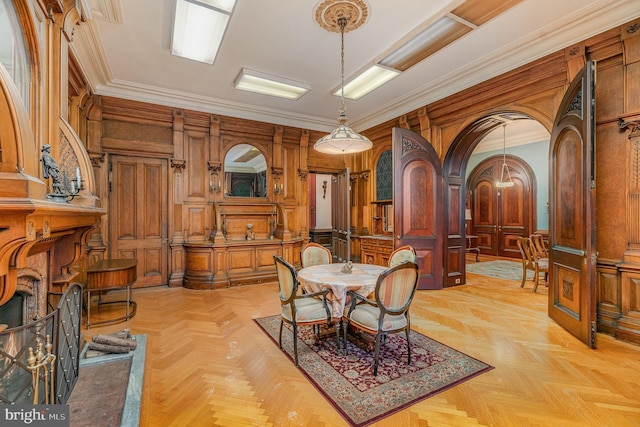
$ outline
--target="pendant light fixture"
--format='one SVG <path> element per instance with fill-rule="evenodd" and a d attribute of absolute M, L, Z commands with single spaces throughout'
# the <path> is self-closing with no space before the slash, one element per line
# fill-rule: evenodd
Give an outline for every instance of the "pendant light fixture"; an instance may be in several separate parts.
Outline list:
<path fill-rule="evenodd" d="M 329 134 L 318 140 L 314 145 L 314 150 L 327 154 L 348 154 L 359 153 L 371 149 L 373 145 L 371 141 L 364 136 L 357 133 L 347 126 L 346 108 L 344 102 L 344 33 L 348 23 L 347 14 L 342 14 L 336 21 L 340 31 L 341 37 L 341 104 L 338 110 L 339 114 L 338 121 L 340 125 Z"/>
<path fill-rule="evenodd" d="M 506 163 L 506 122 L 503 126 L 503 161 L 501 171 L 501 176 L 499 181 L 495 185 L 499 188 L 504 188 L 513 187 L 514 183 L 511 177 L 508 166 Z M 506 174 L 506 180 L 504 179 Z"/>

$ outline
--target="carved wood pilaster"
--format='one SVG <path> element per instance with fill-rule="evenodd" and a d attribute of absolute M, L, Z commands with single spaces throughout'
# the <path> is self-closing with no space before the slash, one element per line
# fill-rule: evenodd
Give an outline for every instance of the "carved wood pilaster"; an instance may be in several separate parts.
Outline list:
<path fill-rule="evenodd" d="M 628 116 L 619 118 L 618 126 L 621 130 L 629 132 L 626 150 L 627 166 L 627 241 L 628 248 L 625 254 L 625 261 L 628 261 L 640 263 L 640 114 L 638 115 Z"/>
<path fill-rule="evenodd" d="M 221 171 L 222 166 L 221 162 L 211 161 L 209 161 L 208 164 L 208 170 L 213 173 L 217 173 L 216 174 Z"/>
<path fill-rule="evenodd" d="M 172 158 L 170 160 L 171 166 L 174 170 L 175 168 L 175 173 L 179 173 L 183 172 L 186 166 L 186 160 L 182 159 L 178 159 Z"/>
<path fill-rule="evenodd" d="M 91 163 L 94 168 L 100 168 L 104 162 L 105 158 L 105 154 L 104 152 L 101 152 L 97 153 L 89 153 L 89 155 Z"/>

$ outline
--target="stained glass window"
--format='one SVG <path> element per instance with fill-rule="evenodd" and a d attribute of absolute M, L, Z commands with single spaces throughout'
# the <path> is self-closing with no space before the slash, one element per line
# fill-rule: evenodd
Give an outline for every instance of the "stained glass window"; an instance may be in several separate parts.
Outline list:
<path fill-rule="evenodd" d="M 376 167 L 376 200 L 391 200 L 393 196 L 393 180 L 392 157 L 392 150 L 387 150 L 382 153 L 378 160 Z"/>

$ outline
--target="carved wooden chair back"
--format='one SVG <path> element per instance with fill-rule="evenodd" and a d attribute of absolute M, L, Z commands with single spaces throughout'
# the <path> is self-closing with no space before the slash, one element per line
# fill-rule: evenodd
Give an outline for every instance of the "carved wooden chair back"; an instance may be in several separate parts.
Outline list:
<path fill-rule="evenodd" d="M 533 246 L 533 248 L 538 258 L 548 258 L 549 254 L 548 247 L 544 241 L 544 237 L 540 234 L 535 233 L 530 236 Z"/>
<path fill-rule="evenodd" d="M 521 287 L 524 287 L 527 275 L 526 274 L 528 269 L 534 272 L 534 276 L 533 280 L 534 284 L 533 288 L 533 292 L 536 292 L 538 286 L 541 272 L 544 276 L 545 282 L 548 275 L 548 258 L 540 258 L 538 257 L 531 238 L 527 237 L 519 237 L 517 241 L 517 245 L 521 253 L 522 258 L 523 274 L 521 285 Z"/>

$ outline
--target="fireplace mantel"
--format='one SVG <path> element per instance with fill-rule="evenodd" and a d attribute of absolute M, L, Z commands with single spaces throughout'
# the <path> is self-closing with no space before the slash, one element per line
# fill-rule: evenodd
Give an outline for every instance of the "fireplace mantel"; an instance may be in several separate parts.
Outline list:
<path fill-rule="evenodd" d="M 46 244 L 54 252 L 50 259 L 52 279 L 52 283 L 62 287 L 72 281 L 76 274 L 71 267 L 83 256 L 83 247 L 86 243 L 88 236 L 99 221 L 105 210 L 95 207 L 82 206 L 69 203 L 58 203 L 44 200 L 0 197 L 0 255 L 0 305 L 5 303 L 16 293 L 18 270 L 26 266 L 27 257 L 34 251 Z"/>

